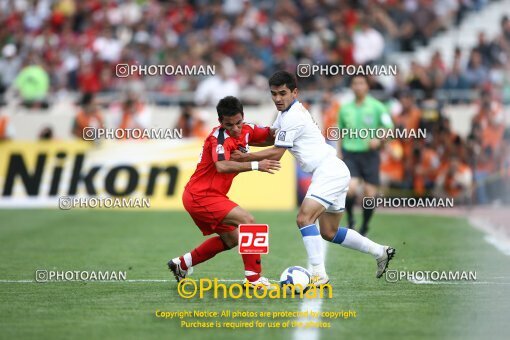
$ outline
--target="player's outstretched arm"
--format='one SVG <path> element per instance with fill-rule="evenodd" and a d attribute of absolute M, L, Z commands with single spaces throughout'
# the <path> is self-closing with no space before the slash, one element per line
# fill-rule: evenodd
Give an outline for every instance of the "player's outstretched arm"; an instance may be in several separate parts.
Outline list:
<path fill-rule="evenodd" d="M 286 150 L 286 148 L 276 147 L 271 147 L 273 148 L 268 148 L 258 152 L 252 153 L 243 153 L 237 150 L 231 153 L 231 159 L 239 162 L 243 162 L 260 161 L 264 159 L 275 160 L 279 161 L 282 157 Z"/>
<path fill-rule="evenodd" d="M 265 159 L 260 161 L 244 162 L 240 162 L 227 160 L 215 162 L 216 170 L 220 173 L 236 173 L 250 171 L 258 171 L 270 173 L 272 174 L 280 169 L 280 162 L 277 160 L 273 160 Z"/>

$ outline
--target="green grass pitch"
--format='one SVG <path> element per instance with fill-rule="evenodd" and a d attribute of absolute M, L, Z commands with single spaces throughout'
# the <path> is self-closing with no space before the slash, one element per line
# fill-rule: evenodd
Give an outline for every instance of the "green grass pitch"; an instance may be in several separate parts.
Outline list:
<path fill-rule="evenodd" d="M 203 299 L 184 300 L 177 295 L 175 282 L 66 282 L 36 283 L 6 282 L 10 280 L 33 280 L 35 270 L 126 270 L 128 279 L 172 279 L 166 267 L 167 260 L 192 248 L 204 239 L 187 214 L 179 212 L 133 212 L 78 210 L 67 211 L 41 210 L 0 210 L 0 331 L 0 338 L 75 339 L 105 338 L 112 339 L 182 339 L 291 339 L 296 331 L 292 329 L 229 329 L 199 330 L 181 329 L 179 320 L 155 318 L 155 310 L 174 311 L 198 310 L 299 311 L 303 300 L 295 299 L 278 300 L 214 299 L 208 295 Z M 322 300 L 321 311 L 355 310 L 358 317 L 344 320 L 330 320 L 331 328 L 318 330 L 320 339 L 391 339 L 470 338 L 505 339 L 510 333 L 510 259 L 485 242 L 482 233 L 472 228 L 462 219 L 411 215 L 386 215 L 376 212 L 369 237 L 378 242 L 393 245 L 397 250 L 397 256 L 391 264 L 393 270 L 464 270 L 477 272 L 477 282 L 461 284 L 416 284 L 406 281 L 391 283 L 375 279 L 375 261 L 369 256 L 331 244 L 327 251 L 327 266 L 333 287 L 333 298 Z M 270 224 L 270 253 L 263 256 L 264 275 L 276 280 L 284 268 L 293 265 L 306 266 L 306 255 L 300 235 L 294 224 L 295 212 L 254 212 L 257 222 Z M 194 278 L 242 279 L 242 261 L 236 249 L 218 255 L 214 259 L 195 268 Z"/>

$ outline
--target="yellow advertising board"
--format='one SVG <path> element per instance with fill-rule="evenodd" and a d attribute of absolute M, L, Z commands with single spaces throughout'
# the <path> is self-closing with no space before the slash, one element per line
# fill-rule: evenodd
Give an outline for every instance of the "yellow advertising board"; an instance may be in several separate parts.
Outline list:
<path fill-rule="evenodd" d="M 195 170 L 204 141 L 194 139 L 182 140 L 112 141 L 97 143 L 78 141 L 0 142 L 0 207 L 58 207 L 58 201 L 60 196 L 79 197 L 143 197 L 150 198 L 150 208 L 177 210 L 183 209 L 181 198 L 184 187 Z M 239 174 L 234 180 L 229 197 L 246 209 L 286 210 L 294 208 L 296 199 L 296 185 L 294 160 L 288 152 L 282 160 L 282 169 L 274 175 L 258 172 L 248 172 Z"/>

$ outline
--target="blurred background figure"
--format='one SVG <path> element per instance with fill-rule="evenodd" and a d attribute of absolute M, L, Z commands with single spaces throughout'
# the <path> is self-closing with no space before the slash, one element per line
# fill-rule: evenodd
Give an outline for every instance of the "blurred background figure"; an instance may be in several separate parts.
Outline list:
<path fill-rule="evenodd" d="M 50 127 L 46 127 L 42 129 L 39 134 L 39 140 L 52 140 L 54 137 L 54 133 L 52 128 Z"/>
<path fill-rule="evenodd" d="M 27 59 L 27 61 L 15 79 L 13 83 L 14 88 L 21 99 L 22 105 L 28 108 L 46 108 L 49 106 L 48 97 L 50 82 L 49 76 L 43 65 L 35 55 L 30 55 Z"/>
<path fill-rule="evenodd" d="M 382 57 L 385 45 L 383 37 L 380 32 L 371 27 L 367 18 L 361 17 L 359 21 L 359 28 L 353 35 L 354 50 L 353 53 L 354 61 L 358 64 L 366 64 L 378 61 Z"/>
<path fill-rule="evenodd" d="M 4 106 L 1 102 L 0 105 L 0 141 L 3 141 L 11 139 L 15 137 L 15 132 L 14 127 L 10 119 L 10 118 L 4 110 Z"/>
<path fill-rule="evenodd" d="M 382 191 L 386 191 L 390 188 L 404 189 L 403 185 L 405 178 L 405 171 L 403 159 L 404 155 L 404 149 L 401 142 L 398 140 L 393 140 L 384 144 L 381 153 L 380 178 L 381 187 Z"/>
<path fill-rule="evenodd" d="M 125 100 L 119 105 L 118 103 L 114 108 L 115 119 L 114 128 L 119 129 L 148 129 L 151 125 L 151 118 L 150 113 L 145 103 L 140 99 L 140 93 L 129 91 L 126 96 Z M 124 135 L 128 137 L 128 134 Z"/>
<path fill-rule="evenodd" d="M 208 128 L 207 121 L 206 113 L 195 110 L 192 104 L 183 104 L 181 107 L 181 113 L 177 122 L 175 128 L 181 130 L 184 138 L 196 137 L 202 139 L 206 138 L 210 132 Z"/>
<path fill-rule="evenodd" d="M 200 83 L 199 84 L 195 93 L 195 103 L 200 106 L 211 105 L 216 105 L 220 100 L 226 96 L 239 96 L 239 86 L 235 76 L 236 71 L 234 63 L 228 58 L 224 57 L 216 68 L 216 75 L 207 78 Z"/>
<path fill-rule="evenodd" d="M 2 51 L 0 58 L 0 70 L 2 70 L 0 74 L 0 103 L 5 101 L 4 98 L 4 94 L 13 83 L 21 67 L 21 59 L 17 55 L 17 47 L 13 44 L 7 44 L 3 46 Z"/>
<path fill-rule="evenodd" d="M 411 176 L 413 182 L 412 187 L 416 196 L 422 197 L 426 196 L 430 197 L 435 186 L 437 176 L 441 163 L 440 157 L 433 144 L 430 142 L 423 141 L 414 148 L 413 153 L 413 158 L 411 162 L 413 166 L 409 173 Z"/>
<path fill-rule="evenodd" d="M 104 121 L 102 113 L 100 112 L 98 104 L 94 94 L 92 93 L 84 93 L 79 103 L 80 108 L 75 117 L 72 128 L 73 133 L 78 139 L 83 139 L 83 133 L 84 129 L 88 127 L 99 128 L 104 128 Z"/>
<path fill-rule="evenodd" d="M 340 104 L 338 100 L 334 97 L 333 93 L 328 91 L 323 95 L 321 103 L 322 127 L 322 133 L 326 138 L 326 142 L 336 148 L 337 141 L 329 138 L 328 133 L 328 129 L 336 129 L 338 126 L 338 114 L 340 110 Z"/>
<path fill-rule="evenodd" d="M 471 199 L 472 183 L 472 172 L 468 165 L 464 163 L 456 156 L 452 156 L 449 161 L 442 166 L 438 174 L 435 188 L 436 196 L 445 198 L 448 197 L 453 198 L 457 202 L 461 204 L 469 203 Z"/>

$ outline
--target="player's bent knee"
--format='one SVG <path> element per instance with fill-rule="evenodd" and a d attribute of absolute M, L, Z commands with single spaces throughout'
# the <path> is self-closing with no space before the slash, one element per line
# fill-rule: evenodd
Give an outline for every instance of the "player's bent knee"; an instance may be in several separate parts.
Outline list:
<path fill-rule="evenodd" d="M 225 246 L 229 249 L 235 248 L 238 244 L 238 239 L 235 237 L 224 237 L 226 238 L 222 238 L 222 240 Z"/>
<path fill-rule="evenodd" d="M 314 222 L 311 216 L 307 214 L 299 213 L 296 220 L 298 227 L 300 228 L 314 223 Z"/>
<path fill-rule="evenodd" d="M 332 241 L 336 234 L 336 232 L 332 230 L 326 230 L 328 231 L 322 230 L 321 231 L 321 236 L 324 240 L 328 241 Z"/>
<path fill-rule="evenodd" d="M 229 243 L 229 249 L 235 248 L 238 244 L 238 238 L 234 238 L 230 240 Z"/>

